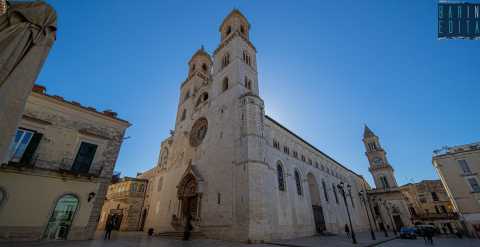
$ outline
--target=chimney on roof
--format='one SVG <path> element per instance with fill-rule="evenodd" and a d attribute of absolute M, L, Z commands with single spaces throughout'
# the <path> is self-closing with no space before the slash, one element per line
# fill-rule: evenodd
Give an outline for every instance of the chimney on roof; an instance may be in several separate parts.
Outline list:
<path fill-rule="evenodd" d="M 46 87 L 41 85 L 35 84 L 32 89 L 32 91 L 37 93 L 44 94 L 46 93 Z"/>

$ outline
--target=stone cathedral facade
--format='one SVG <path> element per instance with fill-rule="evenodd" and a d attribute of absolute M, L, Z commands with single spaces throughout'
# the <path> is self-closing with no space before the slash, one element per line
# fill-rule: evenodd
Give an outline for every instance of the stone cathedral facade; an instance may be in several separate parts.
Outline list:
<path fill-rule="evenodd" d="M 151 228 L 157 233 L 175 232 L 182 231 L 186 218 L 192 217 L 195 230 L 210 238 L 256 242 L 313 235 L 318 232 L 341 233 L 348 222 L 347 205 L 355 231 L 368 231 L 368 222 L 365 207 L 359 197 L 359 191 L 370 189 L 363 178 L 313 146 L 265 114 L 264 103 L 260 96 L 256 54 L 256 49 L 250 38 L 249 32 L 251 27 L 247 19 L 238 10 L 234 10 L 224 20 L 219 29 L 221 38 L 220 43 L 211 55 L 201 47 L 188 62 L 188 78 L 180 85 L 179 100 L 175 128 L 170 137 L 162 142 L 158 166 L 139 176 L 150 180 L 144 206 L 142 228 L 146 231 Z M 345 201 L 338 186 L 342 183 L 352 189 L 346 193 Z"/>

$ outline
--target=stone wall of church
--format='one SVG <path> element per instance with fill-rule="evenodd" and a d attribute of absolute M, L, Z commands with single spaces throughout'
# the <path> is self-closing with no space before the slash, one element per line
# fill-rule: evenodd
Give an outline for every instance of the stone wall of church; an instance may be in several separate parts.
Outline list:
<path fill-rule="evenodd" d="M 315 231 L 311 196 L 307 179 L 308 174 L 313 175 L 319 188 L 321 204 L 328 232 L 337 233 L 342 233 L 348 221 L 347 213 L 344 200 L 337 188 L 334 192 L 333 186 L 337 186 L 341 181 L 352 186 L 353 205 L 351 199 L 347 195 L 347 201 L 355 230 L 360 231 L 368 230 L 368 221 L 365 214 L 365 209 L 358 196 L 358 192 L 363 189 L 359 186 L 362 179 L 357 175 L 341 166 L 303 141 L 267 117 L 265 134 L 267 141 L 268 150 L 267 161 L 271 166 L 270 185 L 273 189 L 271 201 L 274 206 L 272 210 L 273 224 L 272 229 L 279 229 L 273 233 L 273 238 L 288 238 L 312 235 Z M 285 168 L 286 180 L 286 191 L 279 191 L 278 186 L 276 167 L 279 163 Z M 302 194 L 298 195 L 295 177 L 295 169 L 299 172 L 301 179 Z M 294 157 L 294 152 L 298 154 L 298 158 Z M 274 146 L 274 141 L 279 144 Z"/>

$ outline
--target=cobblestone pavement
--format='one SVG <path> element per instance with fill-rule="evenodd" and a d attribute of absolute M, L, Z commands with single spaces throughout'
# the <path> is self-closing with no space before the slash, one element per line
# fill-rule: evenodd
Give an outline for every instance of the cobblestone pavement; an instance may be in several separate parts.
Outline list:
<path fill-rule="evenodd" d="M 383 233 L 376 233 L 376 240 L 372 240 L 371 237 L 370 232 L 363 232 L 355 234 L 358 244 L 354 245 L 351 238 L 347 238 L 345 235 L 331 236 L 318 236 L 308 237 L 296 239 L 276 241 L 273 241 L 272 244 L 287 246 L 308 247 L 326 246 L 339 247 L 359 247 L 368 246 L 379 243 L 392 240 L 397 237 L 392 234 L 394 233 L 389 233 L 389 237 L 385 237 Z"/>
<path fill-rule="evenodd" d="M 276 247 L 280 246 L 303 247 L 323 246 L 334 247 L 356 247 L 369 246 L 375 242 L 370 241 L 368 233 L 362 233 L 358 234 L 359 244 L 353 245 L 350 239 L 345 238 L 345 236 L 317 237 L 304 238 L 278 242 L 274 244 L 260 244 L 250 245 L 241 243 L 212 240 L 195 240 L 187 242 L 177 240 L 154 237 L 150 238 L 143 233 L 137 233 L 129 234 L 113 232 L 111 241 L 105 241 L 98 235 L 99 239 L 90 241 L 70 241 L 48 242 L 0 242 L 0 247 L 211 247 Z M 435 247 L 480 247 L 480 241 L 468 239 L 437 239 L 435 241 Z M 422 247 L 426 246 L 423 239 L 413 240 L 406 240 L 396 239 L 377 246 L 384 247 Z M 390 240 L 390 238 L 385 238 L 378 234 L 379 239 L 375 243 L 382 241 Z"/>
<path fill-rule="evenodd" d="M 444 238 L 435 238 L 433 247 L 480 247 L 480 240 L 466 239 Z M 381 245 L 378 245 L 378 247 L 420 247 L 433 246 L 431 245 L 426 245 L 423 239 L 412 240 L 396 239 L 398 240 L 391 241 Z"/>
<path fill-rule="evenodd" d="M 149 237 L 144 233 L 124 233 L 112 232 L 112 240 L 106 241 L 101 238 L 102 233 L 96 233 L 96 240 L 86 241 L 72 241 L 38 242 L 0 242 L 0 247 L 211 247 L 277 247 L 279 246 L 265 245 L 266 244 L 251 245 L 233 242 L 201 239 L 186 242 L 178 240 L 153 237 Z"/>

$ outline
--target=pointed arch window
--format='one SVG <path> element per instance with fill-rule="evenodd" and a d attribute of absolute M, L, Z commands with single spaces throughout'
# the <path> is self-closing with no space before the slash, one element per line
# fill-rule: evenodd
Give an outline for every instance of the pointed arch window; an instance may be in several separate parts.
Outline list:
<path fill-rule="evenodd" d="M 335 184 L 332 184 L 333 193 L 335 198 L 336 203 L 339 204 L 339 201 L 336 188 Z"/>
<path fill-rule="evenodd" d="M 248 90 L 252 90 L 252 81 L 247 78 L 249 77 L 245 77 L 245 86 Z"/>
<path fill-rule="evenodd" d="M 380 175 L 380 179 L 379 177 L 381 183 L 384 189 L 385 188 L 390 188 L 388 181 L 386 177 L 387 176 L 382 175 L 381 177 Z"/>
<path fill-rule="evenodd" d="M 228 90 L 229 88 L 229 81 L 228 77 L 226 77 L 223 79 L 222 86 L 222 91 L 224 92 Z"/>
<path fill-rule="evenodd" d="M 229 65 L 230 61 L 230 54 L 228 53 L 226 53 L 223 58 L 222 63 L 222 69 Z"/>
<path fill-rule="evenodd" d="M 325 181 L 322 180 L 322 184 L 324 195 L 326 201 L 328 202 L 329 200 L 327 189 Z"/>
<path fill-rule="evenodd" d="M 226 32 L 226 36 L 228 36 L 232 31 L 232 30 L 231 26 L 228 26 Z"/>
<path fill-rule="evenodd" d="M 285 191 L 285 182 L 284 171 L 282 166 L 280 162 L 278 162 L 277 165 L 277 175 L 279 190 L 281 191 Z"/>
<path fill-rule="evenodd" d="M 243 51 L 243 60 L 246 64 L 251 66 L 251 57 L 247 51 Z"/>
<path fill-rule="evenodd" d="M 241 25 L 240 28 L 240 32 L 243 34 L 245 34 L 245 29 L 243 25 Z"/>
<path fill-rule="evenodd" d="M 300 174 L 298 170 L 295 170 L 295 178 L 297 190 L 297 193 L 298 195 L 302 195 L 303 194 L 301 182 L 301 178 Z"/>

